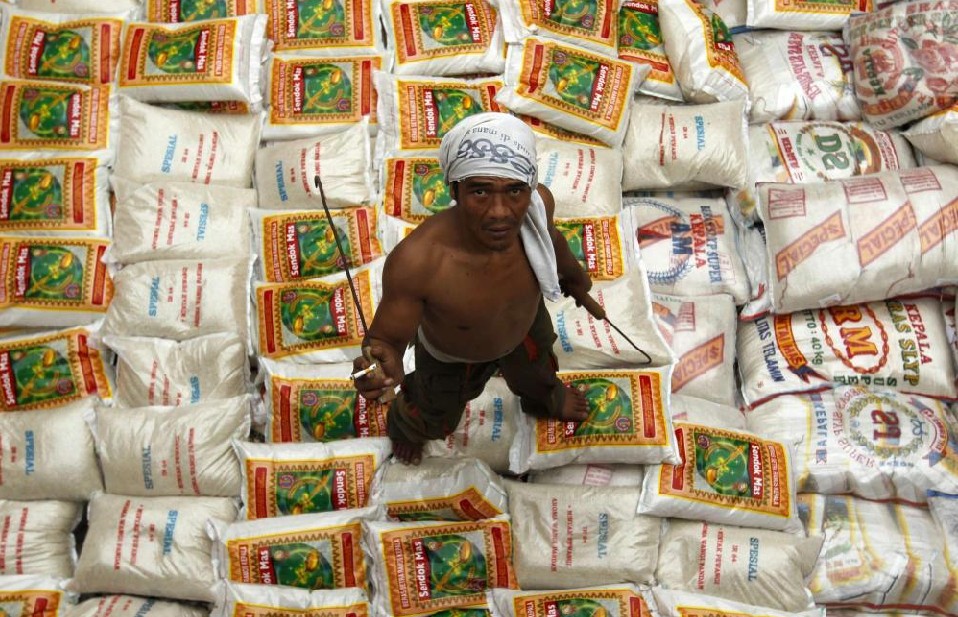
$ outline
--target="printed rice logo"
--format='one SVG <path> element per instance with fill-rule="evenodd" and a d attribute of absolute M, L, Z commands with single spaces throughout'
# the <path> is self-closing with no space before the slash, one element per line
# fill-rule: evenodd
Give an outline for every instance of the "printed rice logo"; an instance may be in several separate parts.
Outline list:
<path fill-rule="evenodd" d="M 2 390 L 2 394 L 5 406 L 8 410 L 16 407 L 18 403 L 15 384 L 16 382 L 9 351 L 4 350 L 0 352 L 0 390 Z"/>
<path fill-rule="evenodd" d="M 194 48 L 194 55 L 196 66 L 196 72 L 201 73 L 205 72 L 207 68 L 207 61 L 209 53 L 209 49 L 210 29 L 201 29 Z"/>
<path fill-rule="evenodd" d="M 670 240 L 670 250 L 667 268 L 657 268 L 651 267 L 662 260 L 647 261 L 649 281 L 655 284 L 672 284 L 684 278 L 695 269 L 707 268 L 711 284 L 725 281 L 723 262 L 718 249 L 718 239 L 725 233 L 724 217 L 713 213 L 710 206 L 704 205 L 690 215 L 669 204 L 645 198 L 639 206 L 664 211 L 665 215 L 640 226 L 636 231 L 636 238 L 641 249 L 647 250 L 661 241 Z"/>
<path fill-rule="evenodd" d="M 413 571 L 415 582 L 415 587 L 417 598 L 421 601 L 431 600 L 432 592 L 430 584 L 431 572 L 431 567 L 424 540 L 419 538 L 412 538 L 411 545 L 413 556 Z"/>
<path fill-rule="evenodd" d="M 876 395 L 857 388 L 848 391 L 839 399 L 832 420 L 832 431 L 841 449 L 850 457 L 870 465 L 875 465 L 890 459 L 906 459 L 926 450 L 924 457 L 933 466 L 944 456 L 947 444 L 945 425 L 933 409 L 913 397 L 905 405 L 891 396 Z"/>
<path fill-rule="evenodd" d="M 293 278 L 300 278 L 300 256 L 299 239 L 295 222 L 288 222 L 285 226 L 285 236 L 286 256 L 289 268 L 289 275 Z"/>
<path fill-rule="evenodd" d="M 543 603 L 544 613 L 545 617 L 561 617 L 559 608 L 556 601 L 548 600 Z"/>
<path fill-rule="evenodd" d="M 304 94 L 303 69 L 300 65 L 293 68 L 292 80 L 292 95 L 293 99 L 292 104 L 294 113 L 301 113 L 303 109 Z"/>
<path fill-rule="evenodd" d="M 40 72 L 40 60 L 43 55 L 45 47 L 46 33 L 41 30 L 36 30 L 31 41 L 28 59 L 27 73 L 31 76 L 37 76 Z"/>
<path fill-rule="evenodd" d="M 259 584 L 270 585 L 277 584 L 276 575 L 269 546 L 260 546 L 257 552 L 257 563 L 256 565 L 259 576 Z"/>
<path fill-rule="evenodd" d="M 15 262 L 14 293 L 15 298 L 22 301 L 25 297 L 29 286 L 31 267 L 31 254 L 29 246 L 19 246 L 17 252 Z"/>
<path fill-rule="evenodd" d="M 13 170 L 10 168 L 4 168 L 0 177 L 0 220 L 11 220 L 11 207 L 13 192 Z"/>
<path fill-rule="evenodd" d="M 683 354 L 673 373 L 672 380 L 672 391 L 678 391 L 692 381 L 724 363 L 725 343 L 724 333 L 719 335 Z"/>
<path fill-rule="evenodd" d="M 793 138 L 789 134 L 776 134 L 780 152 L 784 155 L 792 182 L 810 182 L 814 178 L 825 180 L 837 179 L 855 175 L 877 173 L 882 167 L 881 149 L 872 134 L 857 128 L 823 122 L 810 124 L 802 128 Z M 813 176 L 809 176 L 805 170 L 812 172 Z M 783 127 L 781 131 L 785 133 L 788 129 Z"/>
<path fill-rule="evenodd" d="M 874 373 L 881 369 L 887 362 L 889 355 L 888 335 L 882 323 L 868 305 L 832 307 L 819 311 L 819 319 L 826 343 L 837 357 L 847 366 L 860 374 Z"/>
<path fill-rule="evenodd" d="M 822 222 L 785 247 L 775 255 L 776 274 L 779 280 L 786 278 L 792 271 L 816 252 L 820 246 L 833 241 L 842 239 L 846 237 L 846 232 L 840 210 L 836 211 Z"/>
<path fill-rule="evenodd" d="M 435 99 L 435 92 L 431 89 L 425 89 L 422 93 L 423 108 L 426 126 L 425 131 L 427 137 L 434 138 L 438 136 L 438 123 L 439 117 L 437 105 Z"/>

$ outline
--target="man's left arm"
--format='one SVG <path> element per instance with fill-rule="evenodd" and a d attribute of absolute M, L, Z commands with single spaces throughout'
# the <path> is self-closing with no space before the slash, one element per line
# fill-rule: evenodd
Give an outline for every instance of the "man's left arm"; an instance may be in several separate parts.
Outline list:
<path fill-rule="evenodd" d="M 557 261 L 557 271 L 561 289 L 567 295 L 577 299 L 588 293 L 592 286 L 592 281 L 587 273 L 573 254 L 564 237 L 554 225 L 554 217 L 555 203 L 554 198 L 548 188 L 540 184 L 537 189 L 543 200 L 547 215 L 549 231 L 553 244 Z"/>

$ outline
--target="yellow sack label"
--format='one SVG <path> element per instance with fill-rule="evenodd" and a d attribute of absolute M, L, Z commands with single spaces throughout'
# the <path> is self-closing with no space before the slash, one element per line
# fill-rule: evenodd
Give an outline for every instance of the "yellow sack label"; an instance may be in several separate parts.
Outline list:
<path fill-rule="evenodd" d="M 790 513 L 790 479 L 784 446 L 747 434 L 699 425 L 675 423 L 676 442 L 682 462 L 678 465 L 663 464 L 659 479 L 658 494 L 734 509 L 787 518 Z"/>
<path fill-rule="evenodd" d="M 735 49 L 731 33 L 721 17 L 709 10 L 705 9 L 694 0 L 685 0 L 686 4 L 701 22 L 702 32 L 708 64 L 712 68 L 721 67 L 744 86 L 748 86 Z"/>
<path fill-rule="evenodd" d="M 58 158 L 56 159 L 18 160 L 8 159 L 0 160 L 0 232 L 21 231 L 93 231 L 98 228 L 96 194 L 96 184 L 97 158 Z"/>
<path fill-rule="evenodd" d="M 531 127 L 534 132 L 559 141 L 574 143 L 595 147 L 608 148 L 608 145 L 598 139 L 568 130 L 543 121 L 541 119 L 520 114 L 518 117 Z"/>
<path fill-rule="evenodd" d="M 474 54 L 484 54 L 491 43 L 497 17 L 496 11 L 485 0 L 470 0 L 455 2 L 447 0 L 427 0 L 411 2 L 397 2 L 390 5 L 394 27 L 392 34 L 399 64 L 408 63 L 442 57 L 450 57 Z"/>
<path fill-rule="evenodd" d="M 172 29 L 157 24 L 134 24 L 129 26 L 124 42 L 118 82 L 121 87 L 160 85 L 203 84 L 231 84 L 233 79 L 233 42 L 236 37 L 236 22 L 231 20 L 219 20 L 200 23 L 192 27 Z"/>
<path fill-rule="evenodd" d="M 394 501 L 386 504 L 387 513 L 390 518 L 402 521 L 435 520 L 465 521 L 476 521 L 496 517 L 504 513 L 484 498 L 481 492 L 474 487 L 471 487 L 461 493 L 447 497 L 423 500 L 401 501 Z"/>
<path fill-rule="evenodd" d="M 74 82 L 91 85 L 109 84 L 113 81 L 120 50 L 120 35 L 123 24 L 121 19 L 91 18 L 55 24 L 13 13 L 10 19 L 8 39 L 5 43 L 6 59 L 5 71 L 8 76 L 23 79 Z"/>
<path fill-rule="evenodd" d="M 552 591 L 544 593 L 524 592 L 513 599 L 514 615 L 528 617 L 556 617 L 568 615 L 601 615 L 607 617 L 652 617 L 644 598 L 628 589 Z"/>
<path fill-rule="evenodd" d="M 623 245 L 615 217 L 596 217 L 594 218 L 561 218 L 555 220 L 555 227 L 564 237 L 573 255 L 593 280 L 611 280 L 622 276 L 625 271 L 623 252 Z"/>
<path fill-rule="evenodd" d="M 801 13 L 819 15 L 823 14 L 834 15 L 849 15 L 856 12 L 873 12 L 873 0 L 834 0 L 830 1 L 816 0 L 775 0 L 774 5 L 776 12 L 791 13 Z"/>
<path fill-rule="evenodd" d="M 382 59 L 378 56 L 364 57 L 304 58 L 275 57 L 272 62 L 270 86 L 270 122 L 277 125 L 318 124 L 342 124 L 359 122 L 363 116 L 369 116 L 371 125 L 376 123 L 377 96 L 372 83 L 372 71 L 381 69 Z"/>
<path fill-rule="evenodd" d="M 341 526 L 293 533 L 280 533 L 250 538 L 233 539 L 226 542 L 229 581 L 267 585 L 282 585 L 312 590 L 357 587 L 366 588 L 365 564 L 360 543 L 362 532 L 361 524 L 357 522 Z"/>
<path fill-rule="evenodd" d="M 272 406 L 270 442 L 324 442 L 350 438 L 386 436 L 386 417 L 389 405 L 370 401 L 358 394 L 352 381 L 348 379 L 294 379 L 272 376 L 271 380 Z"/>
<path fill-rule="evenodd" d="M 618 27 L 618 59 L 649 65 L 651 70 L 645 79 L 670 84 L 675 84 L 675 76 L 665 51 L 659 21 L 658 0 L 624 0 L 619 12 Z"/>
<path fill-rule="evenodd" d="M 417 82 L 401 79 L 396 82 L 396 95 L 399 107 L 400 147 L 405 150 L 438 149 L 443 136 L 462 119 L 478 113 L 490 111 L 503 111 L 494 100 L 496 93 L 503 85 L 497 78 L 482 82 L 443 82 L 438 84 L 430 81 Z"/>
<path fill-rule="evenodd" d="M 218 0 L 214 2 L 207 0 L 147 0 L 147 21 L 154 23 L 174 23 L 198 21 L 231 17 L 263 12 L 260 6 L 261 0 Z"/>
<path fill-rule="evenodd" d="M 62 592 L 47 590 L 19 590 L 17 591 L 0 591 L 0 604 L 3 608 L 5 614 L 12 616 L 27 617 L 56 617 L 60 614 Z"/>
<path fill-rule="evenodd" d="M 96 396 L 106 399 L 112 398 L 112 391 L 99 350 L 88 345 L 89 332 L 81 327 L 59 331 L 54 335 L 0 342 L 0 411 L 20 411 L 58 407 L 89 396 Z"/>
<path fill-rule="evenodd" d="M 364 602 L 353 605 L 338 607 L 326 607 L 306 609 L 295 609 L 284 606 L 280 607 L 247 604 L 242 602 L 235 602 L 232 617 L 368 617 L 368 603 Z"/>
<path fill-rule="evenodd" d="M 267 31 L 276 51 L 312 48 L 338 48 L 361 47 L 375 48 L 374 28 L 380 27 L 380 23 L 374 23 L 372 4 L 377 0 L 300 0 L 293 2 L 286 0 L 266 0 L 268 19 Z"/>
<path fill-rule="evenodd" d="M 444 181 L 438 158 L 430 157 L 416 157 L 414 158 L 387 158 L 384 163 L 385 171 L 383 206 L 387 214 L 413 224 L 419 224 L 430 216 L 449 207 L 452 199 L 448 186 Z"/>
<path fill-rule="evenodd" d="M 12 307 L 64 311 L 105 312 L 113 295 L 113 285 L 102 258 L 110 242 L 106 240 L 64 239 L 49 237 L 0 237 L 0 310 Z"/>
<path fill-rule="evenodd" d="M 0 87 L 0 148 L 17 150 L 92 150 L 105 149 L 108 144 L 108 122 L 110 91 L 109 86 L 86 87 L 37 82 L 1 82 Z"/>
<path fill-rule="evenodd" d="M 568 2 L 561 0 L 526 0 L 518 3 L 525 23 L 546 32 L 551 32 L 571 38 L 593 41 L 605 46 L 615 47 L 617 25 L 616 20 L 618 0 L 598 0 L 591 2 Z"/>

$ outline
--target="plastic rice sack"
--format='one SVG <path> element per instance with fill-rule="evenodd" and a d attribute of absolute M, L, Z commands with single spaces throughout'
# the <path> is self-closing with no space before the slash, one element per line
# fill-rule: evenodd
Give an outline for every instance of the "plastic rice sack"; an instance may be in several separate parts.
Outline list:
<path fill-rule="evenodd" d="M 703 188 L 711 186 L 741 187 L 746 183 L 749 164 L 745 102 L 740 100 L 701 105 L 635 104 L 623 147 L 624 173 L 622 183 L 622 191 L 654 189 Z"/>
<path fill-rule="evenodd" d="M 3 236 L 0 242 L 0 326 L 14 325 L 32 327 L 48 326 L 58 327 L 88 324 L 103 317 L 113 296 L 113 284 L 102 258 L 110 244 L 109 240 L 57 237 Z"/>
<path fill-rule="evenodd" d="M 635 487 L 609 487 L 531 484 L 506 480 L 504 484 L 509 497 L 509 505 L 515 537 L 522 539 L 514 547 L 514 561 L 517 581 L 522 589 L 569 589 L 609 583 L 629 582 L 649 584 L 653 581 L 658 551 L 660 520 L 635 514 L 640 490 Z"/>
<path fill-rule="evenodd" d="M 925 502 L 926 491 L 934 489 L 947 493 L 958 493 L 958 456 L 949 444 L 958 440 L 958 422 L 943 403 L 936 400 L 859 386 L 844 386 L 822 392 L 778 397 L 752 410 L 747 417 L 749 428 L 758 434 L 791 444 L 799 477 L 798 491 L 825 494 L 852 494 L 871 499 L 901 499 L 913 502 Z"/>
<path fill-rule="evenodd" d="M 424 456 L 442 457 L 448 459 L 458 459 L 462 457 L 473 457 L 485 463 L 493 470 L 501 473 L 509 470 L 509 452 L 516 435 L 521 411 L 518 396 L 511 392 L 503 378 L 494 375 L 487 383 L 481 395 L 467 403 L 462 417 L 456 429 L 443 440 L 434 440 L 426 442 L 423 452 Z"/>
<path fill-rule="evenodd" d="M 484 73 L 500 73 L 504 65 L 504 51 L 501 25 L 498 21 L 497 12 L 487 0 L 467 0 L 453 4 L 443 0 L 383 0 L 384 25 L 392 51 L 389 57 L 389 72 L 398 75 L 429 75 L 442 76 Z"/>
<path fill-rule="evenodd" d="M 927 500 L 930 514 L 943 533 L 944 545 L 948 562 L 954 567 L 958 562 L 958 495 L 941 493 L 935 491 L 928 493 Z"/>
<path fill-rule="evenodd" d="M 296 50 L 307 50 L 312 55 L 338 55 L 344 52 L 351 53 L 380 54 L 384 50 L 380 25 L 381 11 L 379 0 L 305 0 L 291 4 L 286 0 L 265 0 L 266 12 L 269 16 L 267 37 L 274 42 L 275 51 Z"/>
<path fill-rule="evenodd" d="M 416 466 L 405 465 L 394 459 L 386 463 L 380 479 L 381 499 L 390 520 L 401 521 L 434 520 L 463 521 L 488 519 L 509 513 L 506 493 L 498 476 L 483 462 L 474 458 L 459 458 L 451 460 L 438 457 L 426 457 Z"/>
<path fill-rule="evenodd" d="M 726 24 L 717 13 L 693 0 L 659 0 L 659 18 L 666 53 L 679 83 L 686 101 L 700 104 L 748 98 L 748 88 L 732 36 Z"/>
<path fill-rule="evenodd" d="M 664 464 L 647 468 L 637 512 L 662 517 L 673 517 L 799 533 L 803 529 L 796 508 L 796 487 L 790 453 L 787 446 L 777 441 L 767 440 L 750 433 L 696 424 L 675 422 L 675 439 L 681 461 L 679 465 Z"/>
<path fill-rule="evenodd" d="M 368 520 L 364 522 L 364 547 L 371 564 L 370 576 L 377 593 L 373 598 L 374 613 L 400 617 L 430 614 L 449 609 L 483 608 L 486 602 L 485 591 L 492 588 L 517 589 L 512 559 L 514 546 L 508 516 L 480 521 L 454 522 L 383 522 Z"/>
<path fill-rule="evenodd" d="M 274 211 L 255 209 L 249 211 L 253 237 L 253 245 L 258 255 L 257 268 L 259 277 L 266 282 L 284 282 L 325 276 L 342 271 L 346 267 L 355 268 L 369 263 L 382 256 L 382 250 L 376 237 L 376 211 L 371 208 L 350 208 L 331 211 L 335 232 L 331 227 L 323 210 L 299 211 Z M 340 256 L 339 244 L 348 257 L 345 264 Z"/>
<path fill-rule="evenodd" d="M 785 0 L 748 0 L 748 8 L 747 25 L 751 28 L 775 28 L 785 30 L 841 30 L 849 20 L 849 16 L 857 13 L 873 11 L 875 2 L 871 0 L 843 0 L 833 3 L 820 0 L 800 0 L 796 3 Z"/>
<path fill-rule="evenodd" d="M 320 176 L 329 208 L 347 208 L 371 203 L 374 190 L 372 185 L 369 135 L 364 123 L 360 122 L 341 132 L 307 139 L 272 143 L 256 151 L 255 177 L 260 207 L 274 209 L 321 209 L 320 194 L 314 183 L 315 176 Z"/>
<path fill-rule="evenodd" d="M 743 30 L 746 25 L 748 4 L 746 0 L 706 0 L 702 3 L 722 18 L 728 28 L 733 32 L 737 32 Z"/>
<path fill-rule="evenodd" d="M 115 136 L 111 137 L 111 95 L 110 87 L 105 85 L 97 86 L 74 85 L 39 81 L 11 81 L 0 81 L 0 151 L 29 151 L 46 150 L 82 152 L 102 151 L 114 147 Z"/>
<path fill-rule="evenodd" d="M 256 192 L 250 189 L 182 182 L 153 182 L 145 184 L 123 180 L 115 175 L 112 180 L 118 196 L 114 210 L 114 241 L 107 258 L 125 264 L 169 259 L 249 257 L 249 228 L 246 210 L 256 205 Z"/>
<path fill-rule="evenodd" d="M 812 608 L 814 601 L 804 582 L 816 565 L 822 544 L 821 536 L 805 538 L 781 532 L 672 519 L 663 534 L 656 573 L 658 583 L 667 589 L 701 593 L 751 605 L 764 606 L 781 611 L 802 611 Z"/>
<path fill-rule="evenodd" d="M 228 582 L 223 585 L 222 596 L 218 600 L 211 617 L 232 617 L 237 614 L 252 617 L 269 617 L 275 615 L 322 615 L 330 617 L 367 617 L 370 613 L 366 591 L 356 588 L 334 590 L 308 591 L 289 587 L 254 585 Z"/>
<path fill-rule="evenodd" d="M 215 520 L 209 528 L 214 539 L 213 563 L 221 578 L 229 581 L 262 585 L 280 585 L 311 590 L 318 589 L 367 588 L 367 565 L 361 547 L 362 521 L 380 517 L 381 508 L 367 507 L 359 509 L 229 523 Z"/>
<path fill-rule="evenodd" d="M 655 587 L 650 591 L 653 595 L 654 603 L 660 617 L 684 617 L 692 615 L 701 615 L 711 617 L 738 617 L 744 615 L 755 617 L 823 617 L 825 609 L 812 609 L 796 613 L 774 610 L 763 605 L 755 606 L 723 599 L 714 596 Z M 833 615 L 830 607 L 827 615 Z"/>
<path fill-rule="evenodd" d="M 619 6 L 615 0 L 597 0 L 589 3 L 547 0 L 496 0 L 503 22 L 504 38 L 507 43 L 522 43 L 531 36 L 536 35 L 578 46 L 609 56 L 615 56 L 617 45 L 617 14 Z"/>
<path fill-rule="evenodd" d="M 653 293 L 652 298 L 653 315 L 662 337 L 678 359 L 678 363 L 673 367 L 671 379 L 671 392 L 704 399 L 727 405 L 736 405 L 736 388 L 734 368 L 735 356 L 735 335 L 737 316 L 733 299 L 726 294 L 684 298 Z"/>
<path fill-rule="evenodd" d="M 117 84 L 121 93 L 141 101 L 163 102 L 190 101 L 240 101 L 248 104 L 256 112 L 263 106 L 261 87 L 266 21 L 264 14 L 235 17 L 180 24 L 131 23 L 127 26 L 122 49 Z"/>
<path fill-rule="evenodd" d="M 418 225 L 393 217 L 387 215 L 378 218 L 378 234 L 383 248 L 386 253 L 391 253 L 402 240 L 409 236 Z"/>
<path fill-rule="evenodd" d="M 127 266 L 115 276 L 116 295 L 107 312 L 102 331 L 105 335 L 146 336 L 182 340 L 215 333 L 232 332 L 238 334 L 245 342 L 248 338 L 248 296 L 250 267 L 247 260 L 223 259 L 166 260 L 154 262 L 144 262 Z"/>
<path fill-rule="evenodd" d="M 763 123 L 779 119 L 798 120 L 858 120 L 862 116 L 854 92 L 852 69 L 847 46 L 839 33 L 815 33 L 758 31 L 739 34 L 733 37 L 749 90 L 751 123 Z M 770 0 L 753 0 L 757 2 L 766 2 Z"/>
<path fill-rule="evenodd" d="M 604 280 L 614 280 L 626 273 L 627 265 L 624 257 L 629 236 L 623 237 L 619 216 L 582 216 L 574 218 L 557 218 L 553 221 L 555 227 L 565 239 L 572 255 L 593 281 Z"/>
<path fill-rule="evenodd" d="M 113 174 L 132 181 L 144 183 L 155 181 L 188 182 L 222 184 L 244 188 L 251 187 L 251 170 L 260 134 L 261 118 L 257 115 L 214 115 L 195 112 L 165 109 L 144 104 L 126 97 L 120 97 L 120 136 Z"/>
<path fill-rule="evenodd" d="M 3 576 L 27 574 L 67 578 L 72 576 L 76 560 L 76 549 L 73 531 L 80 519 L 80 504 L 61 501 L 36 501 L 32 502 L 0 500 L 0 572 Z"/>
<path fill-rule="evenodd" d="M 487 594 L 493 617 L 545 617 L 557 615 L 601 615 L 607 617 L 652 617 L 646 597 L 637 587 L 630 585 L 605 585 L 605 586 L 565 591 L 514 591 L 498 589 L 489 590 Z"/>
<path fill-rule="evenodd" d="M 913 146 L 924 154 L 938 160 L 958 165 L 958 104 L 925 118 L 909 127 L 903 134 Z"/>
<path fill-rule="evenodd" d="M 237 441 L 234 445 L 242 473 L 242 498 L 245 505 L 239 516 L 250 520 L 362 508 L 381 501 L 371 489 L 375 476 L 391 453 L 391 445 L 386 438 L 363 438 L 325 444 L 260 444 Z"/>
<path fill-rule="evenodd" d="M 83 593 L 120 593 L 209 602 L 214 600 L 217 577 L 210 559 L 212 543 L 204 530 L 209 520 L 224 523 L 235 518 L 237 509 L 233 499 L 213 497 L 132 497 L 98 494 L 90 502 L 88 509 L 89 526 L 74 580 L 75 587 Z"/>
<path fill-rule="evenodd" d="M 644 94 L 677 101 L 683 101 L 683 94 L 665 51 L 658 15 L 658 0 L 641 1 L 637 0 L 623 0 L 618 15 L 618 58 L 639 65 L 648 65 L 651 69 L 643 82 L 638 85 L 638 91 Z"/>
<path fill-rule="evenodd" d="M 561 128 L 532 116 L 520 114 L 514 114 L 525 123 L 539 136 L 556 140 L 593 147 L 595 146 L 607 148 L 608 146 L 600 140 L 590 136 Z"/>
<path fill-rule="evenodd" d="M 679 394 L 673 392 L 670 397 L 670 413 L 673 423 L 680 422 L 710 426 L 715 426 L 735 430 L 748 430 L 745 416 L 741 410 L 730 405 L 720 404 L 703 399 Z"/>
<path fill-rule="evenodd" d="M 59 617 L 66 615 L 76 600 L 76 594 L 65 590 L 68 582 L 63 579 L 42 576 L 26 575 L 19 576 L 5 576 L 0 579 L 0 603 L 7 608 L 3 609 L 10 615 L 30 615 L 36 617 Z"/>
<path fill-rule="evenodd" d="M 504 78 L 506 84 L 496 96 L 496 102 L 517 113 L 528 114 L 559 127 L 596 138 L 613 147 L 621 145 L 628 125 L 633 90 L 649 71 L 649 66 L 640 66 L 576 46 L 547 39 L 531 36 L 524 39 L 521 45 L 509 45 Z"/>
<path fill-rule="evenodd" d="M 264 12 L 263 0 L 227 0 L 220 2 L 205 2 L 197 0 L 145 0 L 145 6 L 146 20 L 154 23 L 173 23 L 188 22 L 222 18 Z"/>
<path fill-rule="evenodd" d="M 388 215 L 417 225 L 430 216 L 451 206 L 452 195 L 444 179 L 437 157 L 423 156 L 421 157 L 388 157 L 384 160 L 382 168 L 382 204 L 384 212 Z M 544 184 L 544 177 L 538 180 Z M 559 207 L 557 202 L 556 206 L 557 212 Z"/>
<path fill-rule="evenodd" d="M 92 597 L 69 609 L 64 617 L 208 617 L 209 612 L 200 607 L 174 602 L 124 595 L 108 595 L 106 596 Z"/>
<path fill-rule="evenodd" d="M 555 200 L 555 216 L 565 218 L 611 216 L 619 214 L 622 208 L 621 185 L 623 162 L 622 153 L 620 149 L 588 146 L 542 137 L 536 139 L 537 160 L 539 172 L 538 183 L 550 190 Z"/>
<path fill-rule="evenodd" d="M 573 463 L 609 463 L 654 464 L 664 462 L 677 462 L 671 420 L 668 409 L 670 367 L 643 370 L 559 372 L 558 377 L 569 387 L 579 392 L 587 400 L 589 417 L 581 423 L 561 421 L 553 418 L 537 418 L 524 414 L 518 420 L 518 433 L 510 452 L 510 471 L 520 474 L 530 469 L 545 469 Z"/>

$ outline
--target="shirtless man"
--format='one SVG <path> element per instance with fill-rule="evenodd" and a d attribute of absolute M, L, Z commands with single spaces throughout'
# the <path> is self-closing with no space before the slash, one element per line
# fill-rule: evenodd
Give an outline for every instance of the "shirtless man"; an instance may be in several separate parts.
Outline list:
<path fill-rule="evenodd" d="M 568 421 L 584 421 L 589 414 L 583 395 L 563 385 L 556 376 L 557 362 L 552 350 L 556 335 L 542 295 L 554 300 L 564 294 L 580 299 L 593 285 L 553 223 L 554 200 L 548 189 L 537 185 L 535 138 L 523 122 L 508 114 L 486 113 L 465 118 L 443 138 L 439 160 L 456 205 L 429 218 L 397 246 L 386 260 L 383 275 L 383 295 L 364 343 L 383 370 L 384 377 L 368 375 L 355 380 L 358 392 L 372 400 L 401 383 L 401 390 L 388 415 L 388 431 L 397 459 L 417 465 L 425 440 L 443 438 L 457 427 L 467 402 L 479 395 L 490 377 L 500 370 L 511 390 L 519 395 L 523 411 L 538 417 L 553 417 Z M 402 357 L 407 345 L 415 339 L 416 371 L 404 376 Z M 370 364 L 362 356 L 353 362 L 357 372 Z"/>

